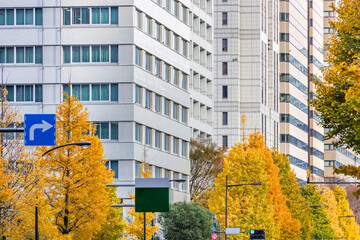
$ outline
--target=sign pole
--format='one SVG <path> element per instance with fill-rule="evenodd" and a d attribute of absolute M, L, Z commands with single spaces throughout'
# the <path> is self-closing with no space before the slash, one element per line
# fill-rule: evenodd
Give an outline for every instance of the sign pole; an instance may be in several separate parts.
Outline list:
<path fill-rule="evenodd" d="M 144 240 L 146 240 L 146 212 L 144 212 Z"/>

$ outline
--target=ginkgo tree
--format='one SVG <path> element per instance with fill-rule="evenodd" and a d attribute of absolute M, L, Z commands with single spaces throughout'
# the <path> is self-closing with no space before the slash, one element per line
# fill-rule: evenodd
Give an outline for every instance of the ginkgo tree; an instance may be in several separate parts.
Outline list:
<path fill-rule="evenodd" d="M 246 230 L 253 229 L 266 229 L 266 236 L 270 239 L 296 239 L 300 234 L 300 224 L 298 220 L 293 219 L 286 205 L 286 198 L 281 189 L 280 184 L 279 171 L 272 158 L 270 149 L 265 144 L 263 137 L 260 133 L 254 133 L 244 137 L 244 141 L 236 143 L 230 150 L 224 161 L 223 170 L 215 180 L 215 187 L 208 203 L 211 212 L 215 213 L 222 226 L 225 227 L 225 204 L 226 176 L 228 179 L 228 185 L 233 185 L 245 183 L 262 182 L 262 186 L 241 186 L 228 188 L 228 206 L 227 210 L 228 214 L 228 227 L 239 227 Z M 235 237 L 229 236 L 228 239 L 248 239 L 248 236 L 243 234 Z"/>
<path fill-rule="evenodd" d="M 341 228 L 344 235 L 343 236 L 348 238 L 346 239 L 358 240 L 360 239 L 359 232 L 359 227 L 355 219 L 354 213 L 353 212 L 350 208 L 349 202 L 348 201 L 346 197 L 347 193 L 344 189 L 338 186 L 336 186 L 333 190 L 335 198 L 337 202 L 338 206 L 337 211 L 338 209 L 338 219 L 340 227 Z"/>
<path fill-rule="evenodd" d="M 56 231 L 51 238 L 85 240 L 91 239 L 96 233 L 100 231 L 107 218 L 110 208 L 112 204 L 109 193 L 110 189 L 105 185 L 112 182 L 113 173 L 106 169 L 105 163 L 104 150 L 101 142 L 96 135 L 96 128 L 89 120 L 90 118 L 86 108 L 73 96 L 66 96 L 63 103 L 58 105 L 56 114 L 57 122 L 56 131 L 57 145 L 87 141 L 91 142 L 91 146 L 86 149 L 82 149 L 78 146 L 71 146 L 55 150 L 42 157 L 40 161 L 40 166 L 44 173 L 42 180 L 43 184 L 43 194 L 40 200 L 40 215 L 42 219 L 48 219 L 42 222 L 48 226 L 55 226 Z M 37 153 L 40 157 L 49 147 L 37 147 Z M 44 234 L 40 228 L 40 235 Z"/>
<path fill-rule="evenodd" d="M 121 239 L 127 239 L 144 240 L 144 213 L 140 212 L 135 212 L 135 207 L 130 207 L 128 211 L 129 217 L 125 222 L 125 231 L 124 235 L 126 235 Z M 159 226 L 155 225 L 156 226 L 150 226 L 152 221 L 156 218 L 156 213 L 152 213 L 148 212 L 150 213 L 146 213 L 146 239 L 150 239 L 154 235 L 155 231 L 159 229 Z M 140 171 L 140 175 L 144 178 L 151 178 L 152 174 L 152 170 L 151 170 L 148 162 L 144 158 L 144 161 L 139 164 Z M 135 194 L 129 194 L 129 198 L 135 199 Z"/>
<path fill-rule="evenodd" d="M 23 239 L 32 233 L 26 231 L 28 225 L 35 223 L 31 220 L 33 220 L 35 206 L 36 194 L 35 187 L 39 185 L 39 181 L 40 173 L 37 159 L 30 150 L 24 147 L 21 134 L 7 133 L 0 133 L 0 237 L 15 239 Z M 0 128 L 9 128 L 20 127 L 22 121 L 22 117 L 19 110 L 6 101 L 7 90 L 1 84 L 0 91 Z M 0 77 L 3 78 L 3 69 Z"/>

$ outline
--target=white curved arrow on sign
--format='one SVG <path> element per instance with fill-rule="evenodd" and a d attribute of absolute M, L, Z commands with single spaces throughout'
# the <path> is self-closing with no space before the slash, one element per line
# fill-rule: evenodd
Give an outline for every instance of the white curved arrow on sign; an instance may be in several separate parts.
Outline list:
<path fill-rule="evenodd" d="M 44 132 L 53 127 L 53 125 L 52 125 L 47 122 L 43 120 L 42 119 L 42 124 L 36 124 L 32 125 L 29 131 L 30 137 L 29 135 L 29 140 L 32 141 L 34 140 L 34 131 L 37 129 L 42 129 L 42 132 Z"/>

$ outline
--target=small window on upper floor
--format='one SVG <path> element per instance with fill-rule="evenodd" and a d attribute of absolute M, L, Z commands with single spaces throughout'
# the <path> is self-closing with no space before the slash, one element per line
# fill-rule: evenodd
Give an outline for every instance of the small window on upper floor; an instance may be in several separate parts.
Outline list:
<path fill-rule="evenodd" d="M 228 13 L 227 12 L 223 12 L 222 15 L 222 25 L 227 25 L 228 21 Z"/>
<path fill-rule="evenodd" d="M 222 75 L 227 75 L 228 73 L 228 63 L 226 62 L 222 62 Z"/>
<path fill-rule="evenodd" d="M 280 13 L 280 21 L 289 21 L 289 13 Z"/>
<path fill-rule="evenodd" d="M 227 99 L 228 97 L 228 86 L 222 86 L 222 97 L 223 99 Z"/>
<path fill-rule="evenodd" d="M 228 50 L 228 39 L 222 39 L 222 50 L 223 52 L 227 52 Z"/>

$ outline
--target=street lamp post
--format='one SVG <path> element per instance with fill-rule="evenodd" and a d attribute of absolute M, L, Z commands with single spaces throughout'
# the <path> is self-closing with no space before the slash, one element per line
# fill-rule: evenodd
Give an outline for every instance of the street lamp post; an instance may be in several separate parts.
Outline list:
<path fill-rule="evenodd" d="M 262 183 L 260 182 L 247 183 L 243 184 L 228 185 L 228 178 L 226 174 L 226 190 L 225 207 L 225 240 L 227 240 L 227 238 L 226 229 L 228 224 L 227 223 L 227 201 L 228 189 L 229 187 L 233 187 L 249 185 L 262 185 Z"/>
<path fill-rule="evenodd" d="M 61 148 L 69 146 L 78 146 L 85 149 L 86 148 L 88 148 L 91 144 L 91 142 L 85 141 L 83 142 L 70 143 L 57 146 L 50 149 L 43 153 L 42 156 L 43 157 L 50 152 L 55 150 Z M 39 240 L 39 236 L 38 221 L 38 207 L 36 204 L 35 209 L 35 240 Z"/>

